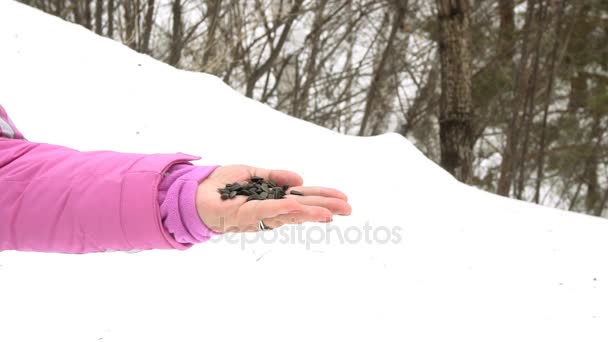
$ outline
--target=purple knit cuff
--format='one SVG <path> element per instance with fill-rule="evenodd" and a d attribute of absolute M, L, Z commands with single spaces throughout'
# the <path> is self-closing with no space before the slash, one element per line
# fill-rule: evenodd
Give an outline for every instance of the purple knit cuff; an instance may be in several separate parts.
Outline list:
<path fill-rule="evenodd" d="M 180 163 L 172 166 L 165 174 L 159 185 L 158 198 L 162 222 L 165 227 L 178 243 L 191 244 L 207 241 L 211 236 L 220 234 L 207 227 L 199 215 L 196 206 L 196 192 L 199 184 L 220 165 L 210 166 L 196 166 L 189 163 Z"/>

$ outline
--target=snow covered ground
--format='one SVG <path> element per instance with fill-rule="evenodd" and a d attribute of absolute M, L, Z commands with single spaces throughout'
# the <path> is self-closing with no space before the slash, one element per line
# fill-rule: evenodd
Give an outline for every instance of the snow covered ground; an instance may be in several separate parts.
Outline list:
<path fill-rule="evenodd" d="M 203 156 L 197 163 L 245 163 L 263 167 L 291 169 L 303 175 L 306 185 L 325 185 L 343 190 L 349 197 L 354 215 L 336 218 L 330 226 L 286 227 L 279 232 L 223 237 L 185 251 L 156 251 L 78 255 L 0 252 L 0 341 L 293 341 L 358 340 L 391 341 L 606 341 L 608 337 L 608 221 L 502 198 L 462 185 L 429 160 L 401 136 L 394 134 L 363 138 L 347 136 L 292 118 L 240 95 L 213 76 L 177 70 L 81 28 L 12 1 L 0 0 L 0 101 L 28 140 L 59 144 L 82 150 L 106 149 L 127 152 L 181 152 Z M 357 236 L 365 233 L 378 236 L 371 242 Z"/>

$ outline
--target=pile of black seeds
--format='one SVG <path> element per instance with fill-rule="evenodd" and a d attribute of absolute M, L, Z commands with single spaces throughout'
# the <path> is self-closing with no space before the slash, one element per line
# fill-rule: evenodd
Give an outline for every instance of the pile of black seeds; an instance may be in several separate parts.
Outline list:
<path fill-rule="evenodd" d="M 241 184 L 237 182 L 236 183 L 226 184 L 224 188 L 219 188 L 218 191 L 221 195 L 222 200 L 232 199 L 239 195 L 248 196 L 246 201 L 255 200 L 282 199 L 287 194 L 286 192 L 289 187 L 288 185 L 279 186 L 276 182 L 270 179 L 267 182 L 263 177 L 254 176 L 250 178 L 248 183 Z M 288 194 L 297 195 L 303 195 L 303 193 L 292 189 Z"/>

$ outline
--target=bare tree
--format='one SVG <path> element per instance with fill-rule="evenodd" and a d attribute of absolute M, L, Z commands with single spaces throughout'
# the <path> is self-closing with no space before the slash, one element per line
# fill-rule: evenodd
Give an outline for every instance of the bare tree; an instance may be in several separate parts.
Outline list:
<path fill-rule="evenodd" d="M 173 0 L 172 9 L 172 17 L 173 19 L 171 40 L 170 49 L 170 55 L 168 61 L 169 65 L 177 66 L 180 60 L 181 56 L 183 37 L 182 9 L 181 0 Z"/>
<path fill-rule="evenodd" d="M 92 17 L 91 6 L 92 0 L 83 0 L 84 10 L 84 25 L 87 29 L 91 30 L 92 28 Z"/>
<path fill-rule="evenodd" d="M 98 35 L 102 35 L 103 21 L 103 0 L 96 0 L 95 11 L 95 31 Z"/>
<path fill-rule="evenodd" d="M 143 53 L 149 54 L 150 50 L 149 49 L 151 34 L 154 21 L 155 4 L 155 0 L 147 0 L 147 6 L 145 18 L 144 23 L 143 34 L 140 51 Z"/>
<path fill-rule="evenodd" d="M 561 38 L 563 31 L 563 23 L 564 1 L 560 0 L 557 4 L 554 34 L 552 51 L 550 57 L 549 78 L 546 91 L 540 135 L 539 150 L 537 161 L 537 166 L 534 203 L 540 203 L 540 195 L 542 182 L 544 177 L 543 172 L 545 160 L 546 148 L 547 124 L 549 113 L 549 109 L 552 99 L 557 64 L 558 54 L 560 47 Z"/>
<path fill-rule="evenodd" d="M 107 36 L 111 38 L 115 37 L 114 36 L 114 11 L 115 9 L 114 4 L 114 0 L 108 0 L 107 13 L 108 19 Z"/>
<path fill-rule="evenodd" d="M 202 70 L 212 74 L 218 74 L 220 70 L 220 63 L 218 60 L 218 48 L 217 33 L 220 19 L 222 0 L 206 0 L 207 7 L 209 26 L 207 30 L 207 38 L 202 57 L 202 63 L 203 65 Z"/>
<path fill-rule="evenodd" d="M 473 113 L 471 91 L 471 83 L 472 77 L 471 68 L 469 20 L 469 8 L 467 0 L 436 0 L 439 26 L 439 51 L 441 66 L 441 91 L 439 120 L 440 130 L 441 166 L 463 182 L 470 182 L 472 177 L 473 145 Z"/>
<path fill-rule="evenodd" d="M 401 70 L 396 70 L 395 65 L 395 60 L 405 58 L 405 54 L 396 54 L 398 43 L 397 38 L 403 27 L 408 5 L 408 0 L 394 0 L 387 9 L 387 17 L 392 16 L 392 21 L 389 36 L 375 68 L 367 96 L 363 117 L 359 131 L 359 135 L 367 135 L 371 133 L 378 133 L 378 125 L 385 120 L 386 115 L 391 112 L 392 102 L 395 100 L 397 83 L 396 74 Z"/>
<path fill-rule="evenodd" d="M 138 10 L 135 3 L 136 0 L 122 0 L 123 8 L 123 17 L 125 29 L 124 34 L 123 42 L 132 49 L 136 50 L 137 46 L 136 29 L 136 23 L 138 14 Z"/>
<path fill-rule="evenodd" d="M 283 27 L 280 35 L 276 43 L 274 41 L 274 34 L 275 29 L 269 29 L 267 26 L 267 33 L 266 37 L 270 48 L 270 55 L 263 61 L 257 61 L 254 65 L 250 64 L 246 65 L 245 70 L 247 79 L 246 86 L 245 95 L 249 97 L 253 97 L 253 91 L 256 83 L 264 74 L 268 72 L 279 55 L 290 33 L 291 28 L 299 13 L 303 0 L 293 0 L 293 4 L 289 12 L 286 16 L 280 16 L 274 26 L 277 27 Z"/>
<path fill-rule="evenodd" d="M 528 0 L 526 8 L 526 16 L 523 31 L 522 44 L 519 63 L 515 72 L 514 82 L 513 80 L 512 113 L 507 130 L 506 145 L 504 153 L 502 157 L 500 177 L 497 188 L 497 193 L 504 196 L 508 196 L 510 192 L 515 173 L 516 161 L 518 150 L 520 136 L 521 120 L 520 109 L 525 106 L 523 99 L 525 95 L 524 90 L 527 84 L 526 78 L 528 61 L 530 53 L 529 51 L 531 27 L 536 6 L 536 0 Z"/>

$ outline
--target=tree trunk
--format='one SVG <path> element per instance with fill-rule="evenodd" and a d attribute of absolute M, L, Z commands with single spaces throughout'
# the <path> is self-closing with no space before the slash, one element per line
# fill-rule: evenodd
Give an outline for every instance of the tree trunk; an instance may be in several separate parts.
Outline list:
<path fill-rule="evenodd" d="M 95 13 L 95 30 L 96 34 L 101 35 L 102 35 L 102 30 L 103 24 L 102 20 L 103 14 L 103 0 L 96 0 Z"/>
<path fill-rule="evenodd" d="M 408 0 L 394 0 L 394 7 L 387 8 L 387 12 L 394 12 L 389 36 L 378 63 L 375 68 L 366 98 L 364 113 L 359 131 L 359 136 L 364 136 L 373 133 L 379 122 L 384 120 L 391 107 L 389 103 L 394 99 L 390 97 L 392 80 L 393 81 L 397 70 L 391 70 L 395 63 L 391 63 L 392 59 L 405 58 L 405 56 L 395 56 L 396 44 L 398 33 L 403 27 L 408 4 Z"/>
<path fill-rule="evenodd" d="M 547 4 L 540 0 L 536 16 L 536 41 L 534 51 L 534 57 L 533 61 L 532 72 L 525 95 L 523 118 L 522 126 L 523 134 L 523 140 L 520 155 L 519 153 L 518 164 L 519 171 L 517 182 L 515 188 L 515 195 L 517 199 L 522 199 L 525 187 L 526 171 L 526 165 L 531 127 L 535 112 L 535 100 L 536 96 L 539 70 L 543 32 L 546 30 L 545 23 Z"/>
<path fill-rule="evenodd" d="M 556 71 L 558 50 L 560 46 L 560 41 L 562 30 L 562 21 L 564 9 L 564 0 L 562 0 L 557 3 L 557 10 L 556 8 L 557 18 L 555 23 L 555 27 L 553 40 L 554 40 L 550 58 L 549 74 L 549 78 L 546 91 L 540 137 L 538 157 L 537 158 L 537 171 L 535 189 L 534 202 L 538 204 L 540 203 L 540 193 L 544 175 L 544 168 L 546 149 L 547 124 L 549 112 L 549 107 L 552 102 L 553 86 L 556 75 Z"/>
<path fill-rule="evenodd" d="M 598 173 L 599 161 L 601 157 L 601 149 L 605 128 L 603 128 L 601 123 L 603 114 L 595 106 L 591 106 L 591 113 L 594 119 L 590 134 L 595 140 L 593 147 L 586 149 L 587 155 L 585 162 L 585 168 L 583 174 L 583 178 L 586 185 L 586 198 L 585 203 L 586 209 L 589 214 L 593 214 L 597 205 L 601 200 L 601 193 L 600 195 L 601 186 L 598 179 Z M 596 85 L 593 96 L 597 98 L 606 93 L 608 89 L 604 86 Z"/>
<path fill-rule="evenodd" d="M 439 32 L 439 52 L 441 68 L 441 89 L 439 121 L 440 135 L 441 166 L 462 182 L 470 183 L 472 176 L 472 169 L 474 137 L 471 89 L 471 66 L 469 20 L 469 9 L 467 0 L 436 0 L 438 12 Z"/>
<path fill-rule="evenodd" d="M 63 18 L 64 16 L 64 11 L 65 5 L 64 0 L 56 0 L 54 1 L 55 7 L 54 5 L 54 10 L 53 14 L 59 17 Z"/>
<path fill-rule="evenodd" d="M 514 78 L 512 91 L 513 95 L 512 102 L 512 113 L 506 133 L 506 146 L 502 156 L 500 171 L 500 176 L 497 188 L 497 194 L 504 196 L 508 196 L 514 179 L 516 162 L 519 140 L 520 118 L 520 109 L 523 105 L 522 97 L 524 96 L 523 90 L 526 84 L 525 79 L 529 53 L 529 45 L 530 29 L 536 4 L 535 0 L 528 0 L 526 11 L 527 11 L 523 29 L 522 48 L 520 60 Z"/>
<path fill-rule="evenodd" d="M 607 186 L 604 192 L 603 197 L 603 198 L 600 204 L 596 208 L 594 215 L 599 216 L 601 216 L 608 203 L 608 188 Z"/>
<path fill-rule="evenodd" d="M 83 24 L 80 9 L 80 5 L 79 1 L 75 1 L 71 4 L 72 8 L 72 12 L 74 20 L 74 22 L 80 25 L 82 25 Z"/>
<path fill-rule="evenodd" d="M 84 25 L 87 29 L 92 30 L 92 19 L 91 4 L 91 0 L 84 0 L 83 2 L 85 7 L 84 10 Z"/>
<path fill-rule="evenodd" d="M 108 0 L 108 9 L 107 11 L 108 15 L 107 22 L 108 20 L 107 36 L 111 38 L 113 38 L 114 32 L 114 0 Z"/>
<path fill-rule="evenodd" d="M 181 58 L 181 54 L 183 37 L 182 10 L 181 0 L 174 0 L 172 6 L 172 10 L 173 22 L 171 39 L 170 50 L 170 54 L 168 62 L 170 65 L 177 66 Z"/>
<path fill-rule="evenodd" d="M 510 61 L 512 62 L 514 51 L 513 47 L 514 43 L 514 0 L 498 0 L 498 6 L 500 21 L 500 25 L 498 49 L 498 55 L 501 60 Z"/>
<path fill-rule="evenodd" d="M 125 25 L 125 32 L 124 43 L 135 51 L 137 47 L 137 43 L 135 35 L 136 11 L 133 4 L 133 0 L 123 0 L 124 17 Z"/>
<path fill-rule="evenodd" d="M 320 43 L 322 31 L 322 27 L 324 22 L 324 11 L 328 0 L 321 0 L 317 2 L 317 7 L 311 30 L 311 31 L 307 37 L 310 42 L 311 48 L 304 69 L 304 83 L 295 87 L 293 94 L 293 100 L 291 114 L 301 118 L 306 116 L 309 103 L 309 97 L 310 89 L 317 76 L 317 58 L 320 51 Z"/>
<path fill-rule="evenodd" d="M 141 52 L 149 55 L 149 46 L 154 19 L 155 4 L 155 0 L 147 0 L 147 8 L 146 15 L 144 21 L 144 29 L 142 41 Z"/>
<path fill-rule="evenodd" d="M 217 75 L 221 69 L 219 63 L 217 56 L 217 48 L 216 31 L 217 31 L 221 7 L 221 0 L 206 0 L 209 25 L 207 31 L 207 40 L 206 40 L 202 58 L 203 66 L 202 71 L 212 74 Z"/>

